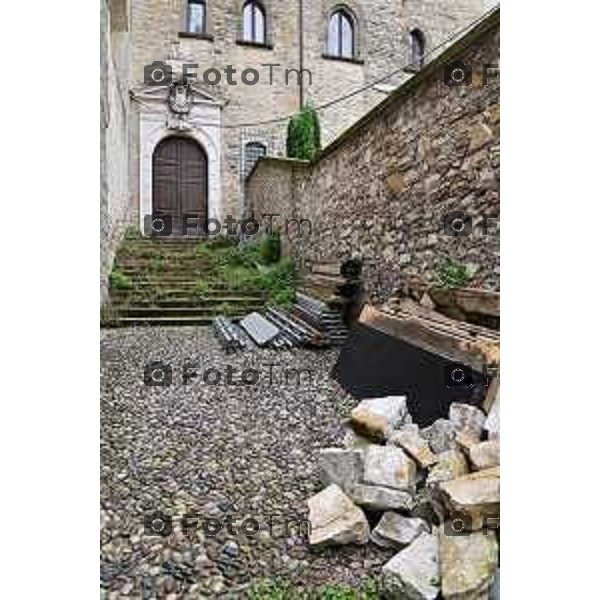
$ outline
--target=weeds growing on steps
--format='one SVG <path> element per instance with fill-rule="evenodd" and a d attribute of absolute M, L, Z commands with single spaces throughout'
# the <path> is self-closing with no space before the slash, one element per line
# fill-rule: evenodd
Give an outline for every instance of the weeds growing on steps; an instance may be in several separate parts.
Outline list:
<path fill-rule="evenodd" d="M 205 291 L 213 283 L 225 282 L 230 288 L 243 293 L 259 289 L 265 291 L 268 305 L 287 306 L 293 304 L 296 272 L 292 259 L 279 259 L 280 252 L 278 242 L 273 242 L 270 236 L 265 236 L 261 241 L 242 245 L 236 245 L 225 238 L 220 238 L 200 243 L 197 248 L 197 254 L 203 258 L 206 265 L 200 290 Z"/>
<path fill-rule="evenodd" d="M 193 293 L 199 301 L 211 296 L 211 290 L 223 285 L 240 296 L 251 295 L 258 290 L 264 292 L 266 304 L 285 307 L 293 304 L 296 276 L 295 266 L 291 259 L 281 259 L 281 242 L 278 235 L 266 236 L 252 243 L 240 244 L 225 236 L 199 240 L 185 251 L 190 268 L 189 279 L 196 281 Z M 135 298 L 142 297 L 147 301 L 158 301 L 164 292 L 157 288 L 136 289 L 130 276 L 123 272 L 120 261 L 133 255 L 147 260 L 146 272 L 156 277 L 170 272 L 169 247 L 149 242 L 148 247 L 141 248 L 137 243 L 142 237 L 135 230 L 127 230 L 110 277 L 111 289 L 121 291 L 122 301 L 125 305 Z M 227 315 L 235 309 L 232 305 L 225 302 L 220 307 L 221 313 Z M 197 264 L 193 257 L 198 259 Z"/>

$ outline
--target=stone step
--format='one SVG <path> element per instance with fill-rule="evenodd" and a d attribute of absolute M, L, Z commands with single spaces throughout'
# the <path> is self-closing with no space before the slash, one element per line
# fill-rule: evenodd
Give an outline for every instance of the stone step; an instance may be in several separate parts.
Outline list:
<path fill-rule="evenodd" d="M 205 275 L 216 271 L 215 264 L 202 263 L 191 261 L 173 262 L 163 262 L 160 266 L 156 266 L 149 262 L 134 264 L 123 264 L 122 262 L 116 263 L 114 268 L 120 271 L 128 273 L 133 273 L 137 272 L 144 273 L 149 272 L 154 274 L 173 273 L 177 274 L 193 272 L 197 275 Z"/>
<path fill-rule="evenodd" d="M 235 314 L 243 315 L 262 308 L 262 304 L 248 304 L 228 305 L 226 312 L 222 309 L 222 305 L 227 303 L 217 303 L 219 304 L 190 307 L 162 307 L 140 306 L 124 306 L 114 307 L 117 311 L 117 318 L 129 317 L 142 318 L 150 317 L 154 318 L 161 317 L 185 318 L 196 317 L 206 317 L 211 318 L 225 312 L 230 315 Z"/>
<path fill-rule="evenodd" d="M 267 293 L 258 287 L 261 278 L 258 274 L 254 285 L 251 280 L 244 279 L 243 285 L 237 286 L 235 280 L 231 283 L 214 262 L 199 250 L 203 242 L 197 239 L 126 239 L 117 254 L 114 270 L 124 276 L 121 282 L 131 286 L 125 288 L 111 287 L 110 292 L 111 303 L 103 317 L 104 326 L 161 325 L 209 325 L 216 316 L 224 313 L 231 317 L 242 317 L 251 312 L 264 309 Z M 114 283 L 119 283 L 119 278 L 115 276 Z"/>
<path fill-rule="evenodd" d="M 162 272 L 146 272 L 139 270 L 135 271 L 121 271 L 125 276 L 134 283 L 139 282 L 157 282 L 170 281 L 177 282 L 182 281 L 188 283 L 192 283 L 197 284 L 202 281 L 207 281 L 207 276 L 206 272 L 176 272 L 172 271 Z"/>
<path fill-rule="evenodd" d="M 196 251 L 196 249 L 202 245 L 202 242 L 171 242 L 167 243 L 157 242 L 150 240 L 127 240 L 125 243 L 124 250 L 130 252 L 136 251 L 137 252 L 187 252 Z"/>
<path fill-rule="evenodd" d="M 154 290 L 164 295 L 182 295 L 195 296 L 201 293 L 207 295 L 220 295 L 224 293 L 234 295 L 239 295 L 240 293 L 254 295 L 265 295 L 264 291 L 260 288 L 250 289 L 245 289 L 242 293 L 238 288 L 230 286 L 226 281 L 221 284 L 215 283 L 211 283 L 211 288 L 198 290 L 198 281 L 159 280 L 155 281 L 133 281 L 133 288 L 111 288 L 111 295 L 115 294 L 120 295 L 129 295 L 137 293 L 141 295 L 151 294 Z"/>
<path fill-rule="evenodd" d="M 119 296 L 111 295 L 112 306 L 118 308 L 145 307 L 186 308 L 190 308 L 215 305 L 225 303 L 237 305 L 257 305 L 261 306 L 264 301 L 264 296 L 229 296 L 225 295 L 219 296 L 200 297 L 162 298 L 148 298 L 132 296 Z"/>
<path fill-rule="evenodd" d="M 195 289 L 202 283 L 202 279 L 195 279 L 172 277 L 165 276 L 163 277 L 154 277 L 150 278 L 146 277 L 134 278 L 130 278 L 134 288 L 148 288 L 157 287 L 162 289 L 167 288 L 175 290 L 188 290 L 191 288 Z M 211 281 L 210 286 L 206 289 L 215 290 L 229 290 L 235 292 L 236 288 L 226 281 L 220 282 L 215 282 Z M 256 288 L 257 292 L 261 288 Z"/>
<path fill-rule="evenodd" d="M 118 317 L 113 320 L 105 322 L 103 326 L 110 327 L 139 326 L 210 326 L 214 317 L 210 316 L 184 317 L 179 316 L 159 317 Z"/>
<path fill-rule="evenodd" d="M 142 237 L 129 238 L 125 238 L 127 243 L 135 245 L 146 245 L 150 244 L 155 245 L 196 245 L 204 242 L 207 238 L 201 238 L 189 236 L 157 237 L 152 237 L 140 236 Z"/>
<path fill-rule="evenodd" d="M 152 263 L 156 261 L 178 263 L 184 264 L 191 263 L 195 263 L 201 265 L 207 265 L 211 264 L 209 260 L 207 260 L 205 256 L 199 256 L 194 253 L 186 254 L 181 254 L 169 253 L 167 254 L 152 254 L 148 255 L 136 254 L 132 254 L 120 255 L 116 263 L 119 266 L 143 266 Z"/>
<path fill-rule="evenodd" d="M 192 264 L 188 265 L 176 264 L 167 264 L 162 268 L 139 266 L 117 266 L 116 269 L 127 276 L 134 276 L 138 275 L 147 276 L 172 276 L 179 277 L 186 276 L 190 278 L 206 277 L 214 272 L 214 269 L 199 266 Z"/>

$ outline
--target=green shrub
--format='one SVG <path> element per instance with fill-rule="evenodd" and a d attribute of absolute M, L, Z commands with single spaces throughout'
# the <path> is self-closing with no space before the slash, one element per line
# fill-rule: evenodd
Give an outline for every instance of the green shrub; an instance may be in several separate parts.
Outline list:
<path fill-rule="evenodd" d="M 125 231 L 124 234 L 124 239 L 127 240 L 137 240 L 142 238 L 142 236 L 138 228 L 134 226 L 128 226 Z"/>
<path fill-rule="evenodd" d="M 152 273 L 162 273 L 165 269 L 165 261 L 163 255 L 155 255 L 150 258 L 148 265 L 148 271 Z"/>
<path fill-rule="evenodd" d="M 233 315 L 235 311 L 235 307 L 231 304 L 227 302 L 223 302 L 218 304 L 215 309 L 217 314 L 222 315 L 226 317 Z"/>
<path fill-rule="evenodd" d="M 133 288 L 133 283 L 130 277 L 123 273 L 117 268 L 114 268 L 111 272 L 109 277 L 110 287 L 114 289 L 123 290 L 128 290 Z"/>
<path fill-rule="evenodd" d="M 235 247 L 236 243 L 234 238 L 227 235 L 223 233 L 215 236 L 210 236 L 207 240 L 200 239 L 198 248 L 207 247 L 211 249 L 215 249 Z"/>
<path fill-rule="evenodd" d="M 257 283 L 260 278 L 260 274 L 256 268 L 238 267 L 229 268 L 224 272 L 224 276 L 228 285 L 233 289 L 243 291 L 255 288 L 257 287 Z"/>
<path fill-rule="evenodd" d="M 206 297 L 208 293 L 209 287 L 209 283 L 205 280 L 200 280 L 196 282 L 194 292 L 197 297 L 202 298 Z"/>
<path fill-rule="evenodd" d="M 295 158 L 307 160 L 313 160 L 321 149 L 320 132 L 320 126 L 317 112 L 312 107 L 305 107 L 302 111 L 290 119 L 288 124 L 287 139 L 287 156 L 290 158 Z"/>
<path fill-rule="evenodd" d="M 450 257 L 446 257 L 436 266 L 436 285 L 440 287 L 449 288 L 459 288 L 466 287 L 473 277 L 466 266 L 454 261 Z"/>
<path fill-rule="evenodd" d="M 266 235 L 260 240 L 259 245 L 260 256 L 263 263 L 267 265 L 273 264 L 279 262 L 281 255 L 281 240 L 279 232 L 275 232 L 271 235 Z"/>
<path fill-rule="evenodd" d="M 275 305 L 287 307 L 292 305 L 295 297 L 296 269 L 294 263 L 291 258 L 286 258 L 275 265 L 261 269 L 261 275 L 260 284 L 263 289 L 267 291 L 268 298 L 268 302 Z"/>

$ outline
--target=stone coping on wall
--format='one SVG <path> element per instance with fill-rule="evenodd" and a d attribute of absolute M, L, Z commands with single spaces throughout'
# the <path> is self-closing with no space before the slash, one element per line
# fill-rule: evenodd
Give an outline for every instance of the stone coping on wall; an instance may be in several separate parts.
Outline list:
<path fill-rule="evenodd" d="M 281 166 L 285 165 L 290 169 L 294 167 L 306 168 L 313 164 L 308 160 L 284 157 L 261 156 L 255 163 L 253 167 L 248 174 L 246 178 L 246 182 L 250 180 L 254 172 L 258 169 L 259 165 L 272 163 Z"/>

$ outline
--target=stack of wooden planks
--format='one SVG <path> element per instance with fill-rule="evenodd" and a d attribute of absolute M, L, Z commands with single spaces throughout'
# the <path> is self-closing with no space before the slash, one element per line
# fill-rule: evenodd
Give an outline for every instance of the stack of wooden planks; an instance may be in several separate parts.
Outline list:
<path fill-rule="evenodd" d="M 475 288 L 462 288 L 450 289 L 433 287 L 427 293 L 433 302 L 437 311 L 457 320 L 480 324 L 493 329 L 499 329 L 500 321 L 500 297 L 499 293 L 487 290 Z"/>
<path fill-rule="evenodd" d="M 341 260 L 315 261 L 307 263 L 308 269 L 298 290 L 301 295 L 312 299 L 316 302 L 322 303 L 339 314 L 344 323 L 348 324 L 358 316 L 356 308 L 361 297 L 363 288 L 361 279 L 362 269 L 362 262 L 358 259 Z"/>
<path fill-rule="evenodd" d="M 456 320 L 483 326 L 487 329 L 500 330 L 500 293 L 478 288 L 452 288 L 430 287 L 417 279 L 405 280 L 387 304 L 392 308 L 404 298 L 412 299 L 424 306 L 435 309 L 439 313 Z"/>
<path fill-rule="evenodd" d="M 364 306 L 359 318 L 359 322 L 374 329 L 403 340 L 411 344 L 455 362 L 463 363 L 482 373 L 491 365 L 499 365 L 500 355 L 500 337 L 497 331 L 469 323 L 452 319 L 430 308 L 425 307 L 409 298 L 395 299 L 393 310 L 386 306 L 378 309 L 370 305 Z"/>
<path fill-rule="evenodd" d="M 300 291 L 305 294 L 316 298 L 328 304 L 344 305 L 351 301 L 361 290 L 361 278 L 362 264 L 357 258 L 344 261 L 328 261 L 312 262 L 308 264 L 308 271 L 305 276 Z"/>

